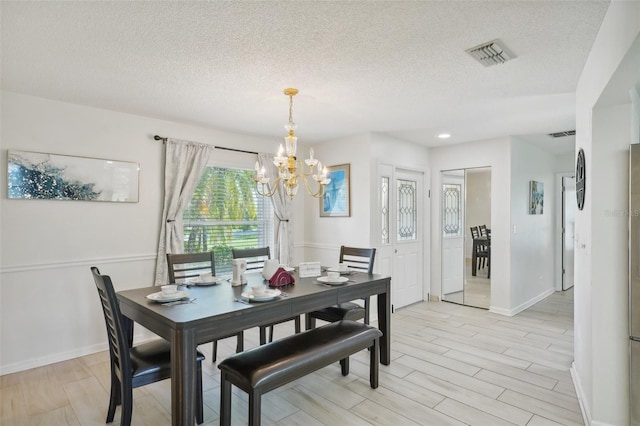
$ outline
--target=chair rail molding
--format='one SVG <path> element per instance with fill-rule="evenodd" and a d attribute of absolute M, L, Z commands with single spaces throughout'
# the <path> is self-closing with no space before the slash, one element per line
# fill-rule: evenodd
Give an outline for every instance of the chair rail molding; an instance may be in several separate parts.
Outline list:
<path fill-rule="evenodd" d="M 155 261 L 157 254 L 153 253 L 149 254 L 141 254 L 88 259 L 52 262 L 5 266 L 0 266 L 0 274 L 5 274 L 25 272 L 30 272 L 38 270 L 44 270 L 61 269 L 75 267 L 84 267 L 98 265 L 137 262 Z"/>

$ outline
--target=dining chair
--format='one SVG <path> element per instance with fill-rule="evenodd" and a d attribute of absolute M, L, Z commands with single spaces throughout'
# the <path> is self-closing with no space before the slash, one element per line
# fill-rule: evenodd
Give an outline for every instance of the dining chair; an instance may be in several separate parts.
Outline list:
<path fill-rule="evenodd" d="M 242 249 L 236 248 L 232 248 L 232 255 L 233 259 L 247 259 L 247 271 L 263 269 L 265 260 L 271 260 L 270 247 L 266 247 Z M 266 331 L 269 328 L 269 337 L 268 342 L 273 342 L 274 328 L 275 325 L 290 321 L 294 321 L 295 334 L 300 333 L 301 329 L 300 315 L 297 316 L 288 318 L 272 323 L 266 325 L 262 325 L 259 327 L 260 333 L 260 345 L 267 344 Z"/>
<path fill-rule="evenodd" d="M 305 329 L 315 328 L 316 320 L 319 319 L 328 322 L 334 322 L 342 320 L 351 320 L 355 321 L 363 319 L 365 324 L 369 324 L 370 320 L 370 297 L 362 298 L 364 302 L 364 308 L 360 303 L 350 302 L 342 303 L 305 314 Z M 360 248 L 341 246 L 339 258 L 339 262 L 347 265 L 350 269 L 364 272 L 369 274 L 373 273 L 376 250 L 375 248 Z"/>
<path fill-rule="evenodd" d="M 173 254 L 169 252 L 166 256 L 167 258 L 168 272 L 170 283 L 180 283 L 189 278 L 199 277 L 201 273 L 210 273 L 215 276 L 215 260 L 213 252 L 204 252 L 201 253 Z M 221 338 L 226 338 L 236 336 L 237 340 L 236 353 L 244 351 L 244 336 L 243 331 L 229 335 Z M 214 364 L 217 360 L 217 340 L 213 340 L 212 361 Z"/>
<path fill-rule="evenodd" d="M 265 260 L 271 260 L 270 251 L 270 247 L 265 247 L 244 249 L 232 248 L 232 255 L 233 259 L 237 259 L 241 258 L 247 260 L 247 271 L 255 270 L 259 270 L 263 268 Z"/>
<path fill-rule="evenodd" d="M 484 225 L 480 225 L 479 228 L 480 236 L 483 238 L 489 238 L 490 236 L 490 232 L 485 223 Z"/>
<path fill-rule="evenodd" d="M 489 264 L 490 260 L 490 252 L 488 244 L 481 244 L 476 241 L 473 245 L 475 248 L 476 268 L 483 269 Z M 488 234 L 487 229 L 485 224 L 480 226 L 470 227 L 473 240 L 477 240 L 481 238 L 486 238 L 488 241 Z M 482 236 L 482 228 L 484 225 L 484 230 L 487 236 Z"/>
<path fill-rule="evenodd" d="M 133 389 L 145 385 L 166 379 L 171 377 L 171 347 L 168 341 L 161 339 L 133 346 L 133 321 L 122 315 L 115 291 L 110 277 L 106 275 L 101 275 L 97 267 L 91 267 L 92 273 L 100 299 L 106 325 L 109 346 L 111 374 L 110 400 L 107 414 L 106 423 L 113 422 L 117 405 L 122 405 L 121 420 L 121 426 L 129 426 L 132 420 L 133 398 Z M 203 424 L 202 362 L 205 358 L 202 353 L 197 352 L 196 403 L 196 423 Z"/>

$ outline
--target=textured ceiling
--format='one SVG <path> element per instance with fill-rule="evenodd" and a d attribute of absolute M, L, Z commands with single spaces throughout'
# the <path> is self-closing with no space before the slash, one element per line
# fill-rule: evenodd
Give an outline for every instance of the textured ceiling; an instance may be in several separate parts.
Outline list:
<path fill-rule="evenodd" d="M 511 135 L 538 135 L 575 128 L 575 91 L 577 82 L 607 8 L 609 1 L 533 1 L 293 1 L 135 2 L 1 1 L 2 89 L 48 98 L 249 134 L 282 137 L 289 101 L 281 92 L 286 87 L 299 87 L 300 93 L 294 100 L 294 116 L 300 141 L 317 142 L 364 132 L 380 132 L 428 146 L 443 144 L 435 135 L 445 130 L 453 135 L 448 144 Z M 517 57 L 504 64 L 485 68 L 465 53 L 465 49 L 499 38 Z"/>

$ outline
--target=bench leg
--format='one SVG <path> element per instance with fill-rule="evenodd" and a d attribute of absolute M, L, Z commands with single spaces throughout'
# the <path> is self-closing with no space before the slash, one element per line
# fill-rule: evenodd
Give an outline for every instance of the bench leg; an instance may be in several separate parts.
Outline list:
<path fill-rule="evenodd" d="M 254 390 L 249 393 L 249 426 L 260 426 L 261 418 L 261 394 Z"/>
<path fill-rule="evenodd" d="M 370 351 L 370 382 L 371 388 L 376 389 L 379 384 L 379 338 L 375 338 Z"/>
<path fill-rule="evenodd" d="M 231 426 L 231 398 L 232 394 L 231 389 L 232 385 L 227 379 L 226 373 L 222 372 L 221 375 L 221 388 L 220 411 L 220 426 Z"/>
<path fill-rule="evenodd" d="M 347 376 L 349 373 L 349 357 L 345 358 L 340 360 L 341 369 L 341 372 L 343 376 Z"/>

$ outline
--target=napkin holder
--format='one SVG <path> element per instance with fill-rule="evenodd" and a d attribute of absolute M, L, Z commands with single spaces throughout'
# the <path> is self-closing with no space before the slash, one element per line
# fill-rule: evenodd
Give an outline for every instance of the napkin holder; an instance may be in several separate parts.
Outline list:
<path fill-rule="evenodd" d="M 321 267 L 320 262 L 301 262 L 299 265 L 299 275 L 301 278 L 308 277 L 317 277 L 321 275 Z"/>
<path fill-rule="evenodd" d="M 247 280 L 245 274 L 247 267 L 247 263 L 246 259 L 232 259 L 232 277 L 231 286 L 240 286 L 246 284 Z"/>
<path fill-rule="evenodd" d="M 291 285 L 295 283 L 295 278 L 283 268 L 279 267 L 273 275 L 269 278 L 270 287 L 274 287 L 273 288 L 282 286 Z"/>

